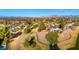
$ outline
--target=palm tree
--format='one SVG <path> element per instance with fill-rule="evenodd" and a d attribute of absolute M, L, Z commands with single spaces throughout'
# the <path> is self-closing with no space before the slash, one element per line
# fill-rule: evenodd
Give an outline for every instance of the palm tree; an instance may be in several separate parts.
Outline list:
<path fill-rule="evenodd" d="M 56 32 L 48 32 L 48 35 L 47 33 L 46 38 L 49 43 L 49 47 L 50 49 L 55 49 L 55 50 L 60 48 L 57 47 L 58 39 L 57 41 L 58 35 Z M 52 48 L 52 47 L 53 47 L 54 48 Z"/>
<path fill-rule="evenodd" d="M 8 26 L 8 21 L 6 19 L 4 23 L 5 24 L 4 33 L 4 39 L 6 39 L 6 48 L 7 50 L 9 48 L 9 44 L 10 40 L 9 39 L 11 35 L 11 31 L 10 33 Z"/>

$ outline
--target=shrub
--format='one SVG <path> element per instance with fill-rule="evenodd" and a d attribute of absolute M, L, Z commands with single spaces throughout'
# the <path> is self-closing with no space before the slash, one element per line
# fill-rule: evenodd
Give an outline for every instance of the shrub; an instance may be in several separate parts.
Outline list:
<path fill-rule="evenodd" d="M 28 39 L 25 39 L 24 46 L 24 47 L 28 46 L 27 47 L 29 46 L 28 41 L 29 43 Z"/>
<path fill-rule="evenodd" d="M 29 28 L 25 28 L 24 31 L 24 33 L 30 33 L 31 32 L 31 28 L 27 27 Z"/>
<path fill-rule="evenodd" d="M 35 36 L 31 37 L 27 39 L 25 39 L 24 46 L 27 47 L 25 46 L 29 47 L 27 46 L 36 47 L 35 37 L 33 37 Z"/>
<path fill-rule="evenodd" d="M 38 31 L 41 31 L 46 29 L 45 25 L 40 25 Z"/>

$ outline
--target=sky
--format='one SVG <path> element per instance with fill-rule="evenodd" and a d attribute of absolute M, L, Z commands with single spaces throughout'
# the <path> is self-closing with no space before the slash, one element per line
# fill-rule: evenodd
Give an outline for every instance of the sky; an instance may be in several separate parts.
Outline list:
<path fill-rule="evenodd" d="M 27 16 L 32 17 L 38 17 L 45 16 L 58 15 L 79 15 L 79 9 L 0 9 L 0 16 L 24 16 L 24 17 L 26 16 L 29 17 Z"/>

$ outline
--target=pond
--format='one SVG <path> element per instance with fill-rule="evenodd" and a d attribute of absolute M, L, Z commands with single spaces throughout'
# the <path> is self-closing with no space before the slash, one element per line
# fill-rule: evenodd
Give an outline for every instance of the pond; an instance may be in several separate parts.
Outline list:
<path fill-rule="evenodd" d="M 0 38 L 0 46 L 2 44 L 4 39 Z"/>
<path fill-rule="evenodd" d="M 2 44 L 4 40 L 5 39 L 0 38 L 0 50 L 5 50 L 7 48 L 3 46 L 2 45 Z"/>
<path fill-rule="evenodd" d="M 51 43 L 49 46 L 50 51 L 51 50 L 60 50 L 60 48 L 56 45 L 58 44 L 54 44 L 53 47 Z"/>
<path fill-rule="evenodd" d="M 22 34 L 22 32 L 18 32 L 11 35 L 13 36 L 10 38 L 15 38 Z"/>

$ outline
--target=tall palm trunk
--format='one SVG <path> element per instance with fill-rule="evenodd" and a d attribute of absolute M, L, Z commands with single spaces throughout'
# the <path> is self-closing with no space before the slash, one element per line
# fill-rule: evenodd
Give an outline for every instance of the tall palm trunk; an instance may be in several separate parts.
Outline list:
<path fill-rule="evenodd" d="M 10 43 L 9 38 L 10 38 L 9 35 L 8 23 L 7 19 L 6 21 L 5 19 L 5 31 L 6 43 L 6 47 L 7 51 L 9 47 L 9 41 Z"/>

